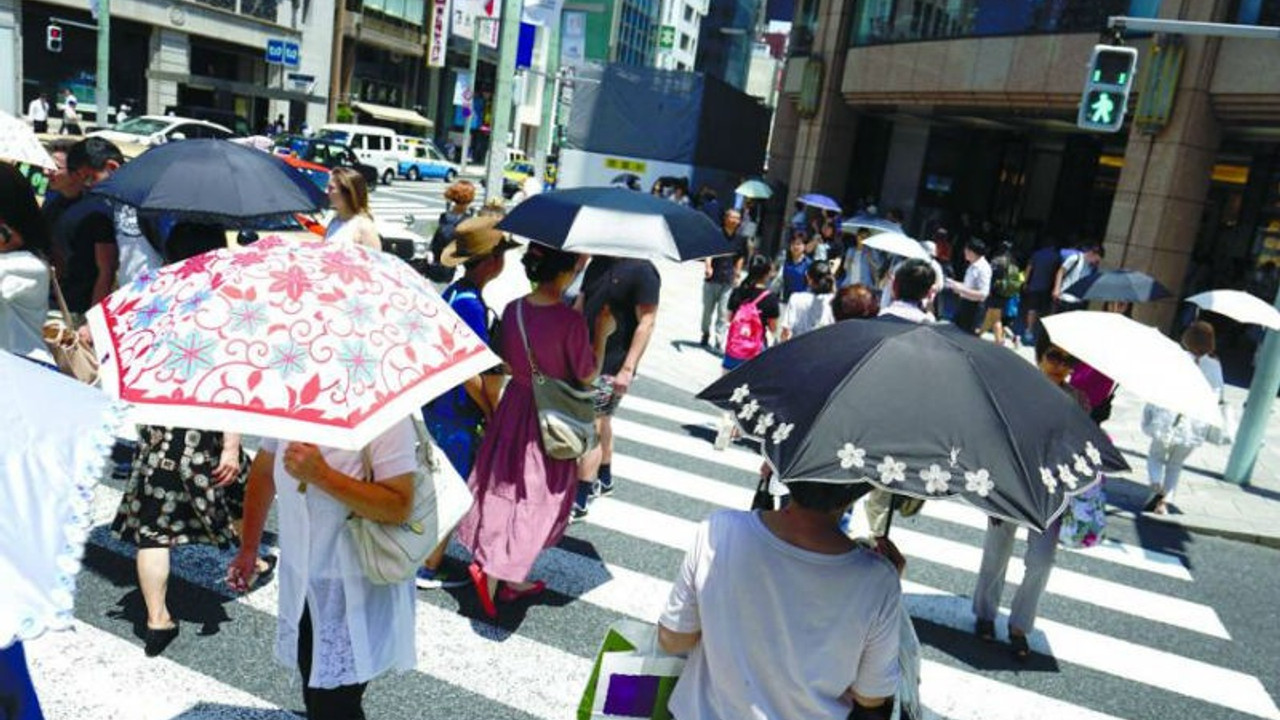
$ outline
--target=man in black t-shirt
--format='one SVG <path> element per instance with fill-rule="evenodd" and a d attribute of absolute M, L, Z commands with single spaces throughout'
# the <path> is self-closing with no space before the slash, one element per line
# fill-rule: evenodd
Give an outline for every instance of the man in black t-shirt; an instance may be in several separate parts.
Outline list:
<path fill-rule="evenodd" d="M 62 194 L 66 204 L 61 209 L 52 228 L 55 255 L 60 259 L 59 278 L 61 289 L 71 313 L 82 314 L 110 293 L 116 278 L 118 256 L 112 207 L 103 197 L 90 195 L 87 190 L 106 179 L 123 164 L 123 156 L 115 144 L 100 138 L 87 138 L 74 144 L 67 152 L 67 166 L 68 180 Z"/>
<path fill-rule="evenodd" d="M 742 216 L 738 210 L 730 209 L 723 214 L 722 232 L 733 248 L 732 254 L 704 259 L 704 281 L 700 345 L 708 348 L 712 338 L 710 334 L 713 314 L 716 318 L 714 345 L 717 349 L 722 346 L 729 321 L 728 299 L 747 256 L 747 244 L 739 232 Z"/>
<path fill-rule="evenodd" d="M 587 505 L 593 494 L 605 495 L 613 491 L 611 468 L 613 445 L 611 418 L 619 402 L 628 390 L 654 329 L 661 285 L 660 275 L 654 265 L 647 260 L 595 257 L 586 269 L 579 298 L 590 327 L 603 307 L 608 306 L 617 324 L 616 330 L 607 341 L 601 374 L 596 384 L 597 426 L 600 444 L 579 461 L 579 484 L 572 517 L 576 520 L 587 515 Z"/>

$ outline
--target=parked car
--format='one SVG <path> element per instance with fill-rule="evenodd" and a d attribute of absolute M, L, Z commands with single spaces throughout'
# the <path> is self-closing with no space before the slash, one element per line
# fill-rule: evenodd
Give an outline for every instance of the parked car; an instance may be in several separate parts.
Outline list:
<path fill-rule="evenodd" d="M 323 125 L 317 133 L 316 137 L 349 146 L 361 162 L 375 167 L 383 183 L 390 185 L 399 170 L 399 157 L 396 150 L 396 135 L 393 130 L 382 126 L 334 123 Z"/>
<path fill-rule="evenodd" d="M 399 176 L 415 181 L 425 178 L 442 179 L 451 183 L 457 176 L 460 170 L 458 165 L 451 162 L 431 143 L 409 145 L 408 152 L 402 153 L 399 165 Z"/>
<path fill-rule="evenodd" d="M 116 143 L 129 143 L 152 146 L 183 139 L 228 139 L 235 136 L 232 131 L 220 125 L 203 120 L 174 116 L 159 116 L 145 115 L 128 119 L 121 123 L 110 128 L 89 133 L 89 137 L 100 137 Z"/>
<path fill-rule="evenodd" d="M 356 169 L 364 178 L 371 192 L 377 188 L 379 172 L 374 166 L 361 162 L 348 146 L 331 140 L 316 138 L 309 138 L 301 135 L 285 134 L 274 138 L 276 154 L 292 155 L 302 160 L 331 169 L 338 167 L 350 167 Z"/>
<path fill-rule="evenodd" d="M 206 107 L 182 105 L 175 105 L 165 107 L 165 114 L 203 120 L 231 129 L 236 136 L 245 137 L 253 134 L 249 121 L 244 117 L 232 111 Z"/>

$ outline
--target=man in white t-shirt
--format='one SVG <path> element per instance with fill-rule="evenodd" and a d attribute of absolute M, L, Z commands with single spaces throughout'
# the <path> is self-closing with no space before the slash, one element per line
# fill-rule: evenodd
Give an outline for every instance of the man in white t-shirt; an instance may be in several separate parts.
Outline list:
<path fill-rule="evenodd" d="M 901 587 L 895 568 L 871 552 L 860 548 L 838 528 L 841 516 L 865 486 L 791 482 L 790 504 L 781 510 L 760 512 L 719 511 L 700 526 L 693 545 L 687 554 L 659 622 L 659 644 L 667 653 L 689 653 L 688 662 L 669 702 L 669 711 L 680 720 L 738 720 L 748 718 L 811 720 L 852 717 L 856 720 L 888 718 L 899 681 Z"/>
<path fill-rule="evenodd" d="M 986 258 L 987 250 L 985 242 L 978 238 L 971 238 L 964 249 L 965 260 L 969 263 L 963 282 L 947 279 L 946 287 L 960 297 L 960 302 L 952 322 L 958 327 L 970 332 L 974 332 L 982 315 L 981 310 L 990 293 L 992 277 L 992 269 Z"/>
<path fill-rule="evenodd" d="M 46 93 L 41 93 L 29 103 L 28 110 L 28 117 L 32 123 L 33 131 L 38 134 L 48 133 L 49 104 Z"/>

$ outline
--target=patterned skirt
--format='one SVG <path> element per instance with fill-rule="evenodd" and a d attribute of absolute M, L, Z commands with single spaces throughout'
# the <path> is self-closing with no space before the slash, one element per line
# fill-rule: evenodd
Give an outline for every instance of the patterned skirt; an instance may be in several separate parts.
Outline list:
<path fill-rule="evenodd" d="M 238 540 L 231 522 L 242 518 L 244 489 L 249 463 L 247 456 L 241 451 L 240 474 L 235 483 L 223 488 L 217 488 L 213 473 L 219 462 L 223 445 L 223 433 L 179 428 L 139 426 L 140 446 L 134 468 L 111 528 L 114 536 L 143 548 L 164 547 L 186 544 L 207 544 L 225 548 Z"/>

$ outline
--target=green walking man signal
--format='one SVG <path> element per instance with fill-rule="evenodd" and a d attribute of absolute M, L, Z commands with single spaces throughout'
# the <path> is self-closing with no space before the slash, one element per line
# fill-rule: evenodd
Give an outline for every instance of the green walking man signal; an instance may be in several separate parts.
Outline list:
<path fill-rule="evenodd" d="M 1106 45 L 1096 45 L 1093 51 L 1077 117 L 1077 126 L 1083 129 L 1104 132 L 1117 132 L 1122 129 L 1128 101 L 1128 97 L 1136 72 L 1138 53 L 1135 48 Z"/>

